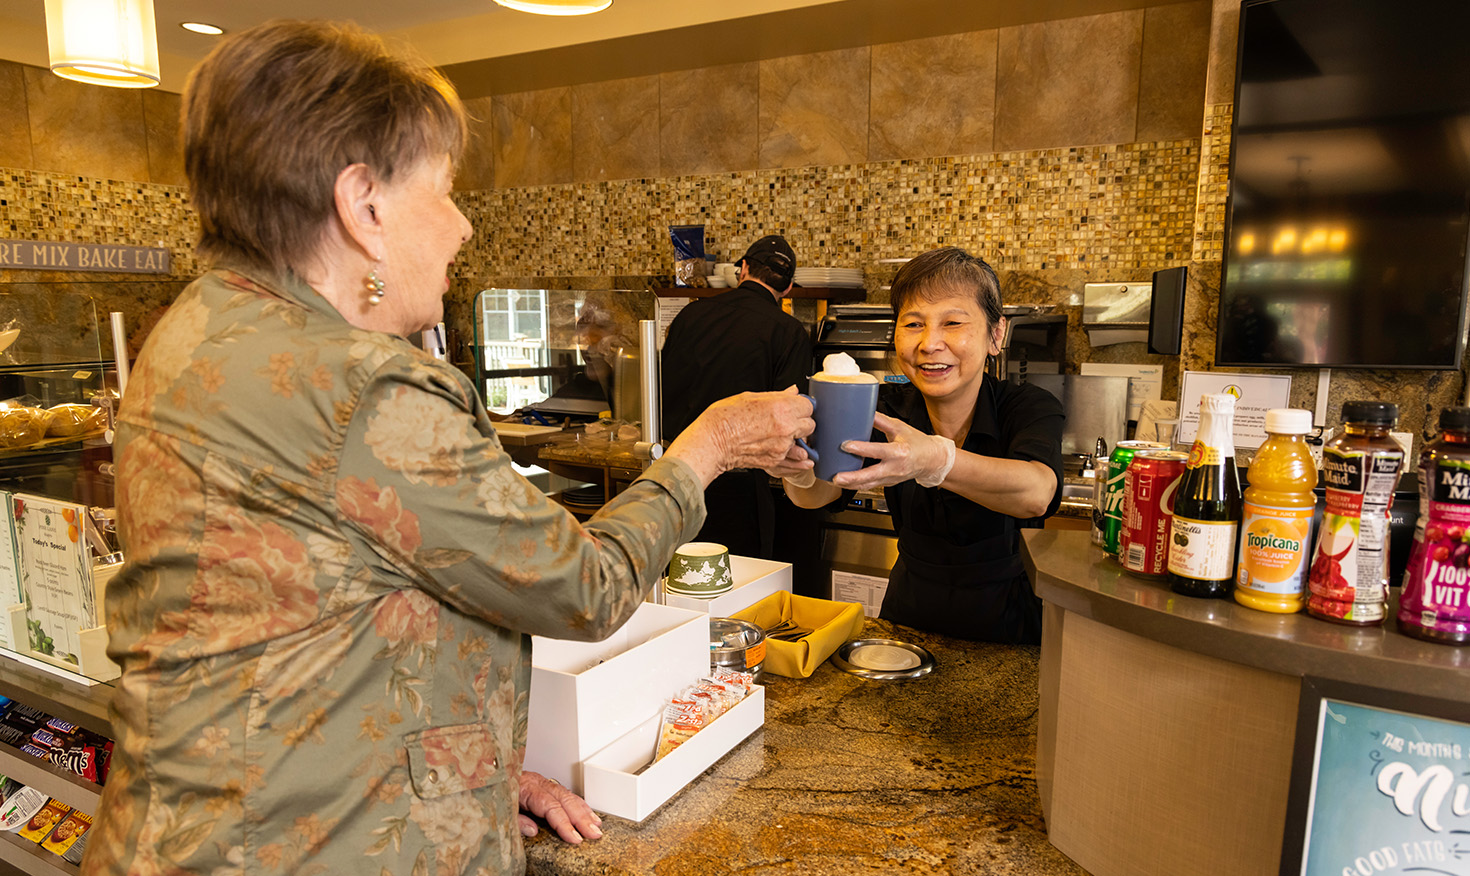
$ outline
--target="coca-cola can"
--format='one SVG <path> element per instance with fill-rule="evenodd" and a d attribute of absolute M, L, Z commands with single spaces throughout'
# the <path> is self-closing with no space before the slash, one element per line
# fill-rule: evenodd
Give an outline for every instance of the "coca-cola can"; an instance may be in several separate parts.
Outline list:
<path fill-rule="evenodd" d="M 1187 453 L 1180 451 L 1151 449 L 1138 451 L 1124 473 L 1122 524 L 1119 540 L 1119 561 L 1129 572 L 1146 577 L 1164 577 L 1167 573 L 1167 561 L 1175 495 L 1186 468 Z"/>

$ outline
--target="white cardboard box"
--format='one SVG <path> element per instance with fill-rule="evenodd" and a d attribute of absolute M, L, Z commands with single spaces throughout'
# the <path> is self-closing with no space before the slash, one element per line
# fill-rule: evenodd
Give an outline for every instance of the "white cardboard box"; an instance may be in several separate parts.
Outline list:
<path fill-rule="evenodd" d="M 780 590 L 791 591 L 791 564 L 741 556 L 731 554 L 730 558 L 733 587 L 724 594 L 708 599 L 692 597 L 671 593 L 665 593 L 665 604 L 702 612 L 714 617 L 727 617 Z"/>
<path fill-rule="evenodd" d="M 698 732 L 662 759 L 638 773 L 651 759 L 656 747 L 661 715 L 654 714 L 634 729 L 585 761 L 583 768 L 586 802 L 596 810 L 640 822 L 764 724 L 765 687 L 757 686 L 744 700 Z"/>
<path fill-rule="evenodd" d="M 525 766 L 582 793 L 581 762 L 658 714 L 676 692 L 709 672 L 709 615 L 678 607 L 643 603 L 627 623 L 607 639 L 591 643 L 532 637 L 532 673 Z"/>

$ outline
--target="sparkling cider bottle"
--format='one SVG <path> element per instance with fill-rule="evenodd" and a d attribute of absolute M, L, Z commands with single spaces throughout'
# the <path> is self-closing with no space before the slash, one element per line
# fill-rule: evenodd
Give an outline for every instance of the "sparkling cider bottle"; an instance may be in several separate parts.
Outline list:
<path fill-rule="evenodd" d="M 1224 392 L 1201 396 L 1199 427 L 1176 498 L 1170 538 L 1168 565 L 1170 587 L 1176 592 L 1190 596 L 1224 598 L 1230 593 L 1237 550 L 1237 539 L 1243 504 L 1239 476 L 1235 463 L 1233 429 L 1234 397 Z"/>

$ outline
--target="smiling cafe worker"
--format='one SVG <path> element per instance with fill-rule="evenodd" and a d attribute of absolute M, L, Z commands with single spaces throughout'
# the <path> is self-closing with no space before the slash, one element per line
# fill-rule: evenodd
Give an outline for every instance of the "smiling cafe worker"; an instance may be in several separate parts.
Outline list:
<path fill-rule="evenodd" d="M 879 616 L 896 623 L 960 638 L 1009 643 L 1039 643 L 1041 606 L 1026 577 L 1020 555 L 1020 528 L 1038 526 L 1059 507 L 1062 478 L 1061 445 L 1064 415 L 1060 401 L 1038 386 L 1001 381 L 985 373 L 986 357 L 998 354 L 1005 327 L 998 279 L 988 263 L 958 248 L 947 247 L 929 251 L 905 264 L 892 282 L 891 297 L 895 320 L 895 353 L 908 384 L 883 384 L 871 442 L 846 442 L 847 451 L 875 460 L 858 471 L 838 473 L 831 482 L 817 481 L 810 470 L 785 477 L 785 491 L 799 507 L 817 508 L 838 498 L 842 491 L 883 487 L 898 539 L 898 555 Z"/>

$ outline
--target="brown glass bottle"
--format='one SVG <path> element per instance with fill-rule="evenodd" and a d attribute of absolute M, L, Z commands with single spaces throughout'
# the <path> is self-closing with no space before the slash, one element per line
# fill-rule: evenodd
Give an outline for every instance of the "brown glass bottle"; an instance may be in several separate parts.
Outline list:
<path fill-rule="evenodd" d="M 1239 527 L 1242 511 L 1242 493 L 1234 455 L 1233 422 L 1234 396 L 1221 393 L 1201 396 L 1199 428 L 1176 496 L 1171 529 L 1168 563 L 1171 590 L 1188 596 L 1222 598 L 1229 595 L 1233 582 Z"/>
<path fill-rule="evenodd" d="M 1389 513 L 1405 455 L 1389 433 L 1398 420 L 1398 407 L 1392 403 L 1373 401 L 1348 401 L 1343 404 L 1344 433 L 1328 441 L 1324 448 L 1322 481 L 1325 487 L 1325 506 L 1308 577 L 1308 613 L 1317 618 L 1348 625 L 1370 626 L 1383 624 L 1387 609 L 1389 554 Z"/>

